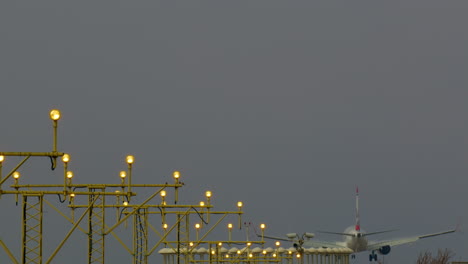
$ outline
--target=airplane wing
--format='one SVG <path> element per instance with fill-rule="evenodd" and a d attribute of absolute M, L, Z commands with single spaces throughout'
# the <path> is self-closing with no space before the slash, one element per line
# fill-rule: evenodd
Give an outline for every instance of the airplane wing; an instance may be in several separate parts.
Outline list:
<path fill-rule="evenodd" d="M 320 247 L 327 248 L 347 248 L 349 247 L 345 246 L 343 242 L 339 242 L 323 241 L 313 239 L 311 240 L 304 241 L 303 246 L 305 248 L 311 247 L 318 248 L 322 248 Z"/>
<path fill-rule="evenodd" d="M 399 239 L 384 241 L 373 242 L 369 242 L 368 246 L 367 247 L 368 250 L 377 250 L 382 247 L 385 246 L 391 246 L 391 247 L 404 244 L 416 242 L 417 240 L 432 237 L 438 236 L 455 232 L 457 230 L 453 229 L 455 230 L 451 230 L 437 233 L 423 235 Z"/>

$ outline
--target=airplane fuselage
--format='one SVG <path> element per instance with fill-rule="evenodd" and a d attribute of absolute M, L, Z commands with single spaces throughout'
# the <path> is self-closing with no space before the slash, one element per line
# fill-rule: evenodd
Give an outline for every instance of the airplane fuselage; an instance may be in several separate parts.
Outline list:
<path fill-rule="evenodd" d="M 366 251 L 367 250 L 368 242 L 367 238 L 363 235 L 363 233 L 357 231 L 352 228 L 345 229 L 345 233 L 353 234 L 355 236 L 345 236 L 345 242 L 346 246 L 356 252 Z"/>

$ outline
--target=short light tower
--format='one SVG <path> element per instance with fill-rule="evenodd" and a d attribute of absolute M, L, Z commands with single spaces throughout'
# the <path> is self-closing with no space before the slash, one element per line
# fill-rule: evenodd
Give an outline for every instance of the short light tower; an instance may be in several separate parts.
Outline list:
<path fill-rule="evenodd" d="M 61 117 L 61 114 L 59 110 L 55 109 L 54 109 L 50 111 L 50 117 L 53 122 L 53 152 L 56 153 L 57 151 L 57 133 L 58 121 Z"/>
<path fill-rule="evenodd" d="M 179 185 L 180 172 L 178 171 L 174 171 L 173 173 L 173 177 L 175 181 L 176 186 L 178 183 Z M 175 187 L 175 198 L 174 203 L 177 204 L 178 200 L 178 187 Z"/>
<path fill-rule="evenodd" d="M 261 238 L 262 240 L 260 241 L 264 242 L 264 233 L 266 226 L 263 222 L 260 226 L 261 232 Z"/>
<path fill-rule="evenodd" d="M 239 213 L 239 222 L 238 220 L 239 224 L 238 222 L 239 226 L 239 228 L 240 230 L 242 226 L 242 222 L 241 218 L 243 203 L 242 201 L 238 201 L 237 204 L 238 209 Z"/>
<path fill-rule="evenodd" d="M 4 156 L 2 155 L 0 155 L 0 182 L 2 179 L 2 169 L 4 158 Z"/>
<path fill-rule="evenodd" d="M 64 165 L 64 184 L 63 193 L 66 200 L 67 190 L 67 182 L 68 182 L 67 178 L 68 168 L 68 163 L 70 162 L 70 158 L 71 159 L 69 154 L 64 154 L 62 157 L 62 161 Z"/>
<path fill-rule="evenodd" d="M 128 182 L 127 195 L 127 200 L 130 201 L 131 197 L 131 193 L 132 175 L 132 166 L 134 162 L 134 156 L 130 155 L 129 154 L 126 158 L 126 162 L 128 166 L 128 177 L 127 184 Z"/>

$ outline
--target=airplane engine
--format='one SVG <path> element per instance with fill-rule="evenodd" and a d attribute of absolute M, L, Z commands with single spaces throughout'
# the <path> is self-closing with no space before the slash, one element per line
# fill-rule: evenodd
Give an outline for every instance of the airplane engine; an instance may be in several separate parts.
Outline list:
<path fill-rule="evenodd" d="M 378 250 L 380 254 L 385 255 L 389 254 L 391 250 L 391 247 L 387 245 L 388 246 L 384 246 L 380 248 L 378 249 L 380 250 Z"/>

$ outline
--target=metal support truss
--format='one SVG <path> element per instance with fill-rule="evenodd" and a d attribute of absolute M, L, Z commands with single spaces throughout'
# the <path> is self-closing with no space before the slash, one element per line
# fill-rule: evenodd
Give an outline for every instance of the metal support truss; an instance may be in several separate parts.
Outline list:
<path fill-rule="evenodd" d="M 144 208 L 140 208 L 134 215 L 134 219 L 133 238 L 134 238 L 133 245 L 133 264 L 148 264 L 148 212 L 147 214 L 148 209 Z"/>
<path fill-rule="evenodd" d="M 22 258 L 21 262 L 24 264 L 32 263 L 35 264 L 42 264 L 42 235 L 43 207 L 43 196 L 39 194 L 27 194 L 23 196 L 23 206 L 22 229 Z"/>
<path fill-rule="evenodd" d="M 105 200 L 105 195 L 95 194 L 89 194 L 89 205 L 94 201 L 94 205 L 90 209 L 88 215 L 88 263 L 91 264 L 95 263 L 104 264 L 105 246 L 105 237 L 104 233 L 105 223 L 105 212 L 104 208 Z M 103 192 L 106 190 L 103 188 L 89 188 L 89 192 Z"/>

